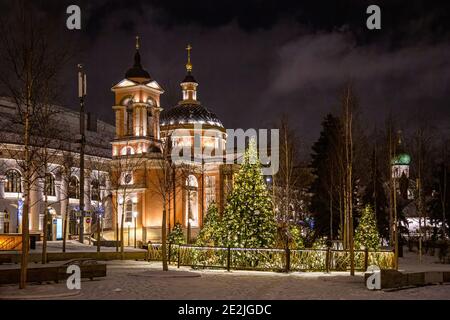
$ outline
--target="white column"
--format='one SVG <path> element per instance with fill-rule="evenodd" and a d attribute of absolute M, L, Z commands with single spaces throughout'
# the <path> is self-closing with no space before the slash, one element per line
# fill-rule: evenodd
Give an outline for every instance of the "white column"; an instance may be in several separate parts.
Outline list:
<path fill-rule="evenodd" d="M 91 183 L 91 178 L 89 174 L 85 174 L 84 185 L 84 197 L 85 211 L 87 211 L 91 210 L 91 199 L 90 195 Z"/>
<path fill-rule="evenodd" d="M 145 107 L 143 108 L 142 109 L 142 121 L 141 121 L 143 129 L 143 136 L 146 136 L 147 134 L 147 108 Z"/>
<path fill-rule="evenodd" d="M 0 199 L 3 199 L 5 196 L 5 181 L 6 177 L 2 175 L 1 177 L 0 175 Z"/>
<path fill-rule="evenodd" d="M 39 226 L 39 219 L 40 209 L 42 198 L 42 187 L 41 189 L 42 184 L 41 179 L 36 177 L 36 175 L 33 175 L 32 180 L 32 185 L 31 185 L 29 201 L 30 205 L 29 222 L 29 229 L 35 231 L 40 231 Z"/>
<path fill-rule="evenodd" d="M 68 201 L 68 186 L 67 182 L 65 178 L 62 178 L 60 182 L 59 181 L 59 186 L 58 199 L 60 203 L 61 211 L 60 209 L 61 215 L 65 220 L 65 215 L 67 214 L 66 209 Z"/>
<path fill-rule="evenodd" d="M 136 106 L 138 107 L 135 107 L 135 113 L 134 111 L 135 117 L 135 121 L 134 125 L 135 129 L 135 136 L 140 136 L 141 134 L 140 116 L 140 111 L 141 107 L 140 106 Z"/>
<path fill-rule="evenodd" d="M 4 232 L 4 212 L 2 211 L 0 211 L 0 234 L 3 234 Z M 12 227 L 11 225 L 10 228 Z"/>

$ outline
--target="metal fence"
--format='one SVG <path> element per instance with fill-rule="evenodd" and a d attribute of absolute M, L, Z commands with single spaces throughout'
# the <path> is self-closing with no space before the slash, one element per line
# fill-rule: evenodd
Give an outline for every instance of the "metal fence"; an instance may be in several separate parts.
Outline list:
<path fill-rule="evenodd" d="M 324 249 L 301 249 L 297 250 L 272 248 L 233 248 L 167 244 L 167 254 L 169 263 L 179 266 L 190 266 L 194 268 L 206 268 L 234 270 L 285 271 L 283 272 L 298 271 L 343 271 L 350 270 L 350 253 L 348 250 Z M 354 259 L 356 270 L 365 271 L 369 265 L 376 265 L 383 269 L 390 269 L 394 267 L 394 255 L 393 251 L 383 250 L 378 251 L 360 250 L 355 250 Z M 161 244 L 149 244 L 148 249 L 148 259 L 154 261 L 158 261 L 162 260 Z"/>

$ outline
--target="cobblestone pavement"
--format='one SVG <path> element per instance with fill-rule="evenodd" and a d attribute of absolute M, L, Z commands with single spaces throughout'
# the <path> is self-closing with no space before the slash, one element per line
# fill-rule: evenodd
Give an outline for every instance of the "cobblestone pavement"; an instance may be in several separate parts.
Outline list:
<path fill-rule="evenodd" d="M 29 285 L 27 290 L 30 295 L 43 294 L 49 294 L 44 298 L 49 299 L 52 292 L 56 293 L 54 299 L 219 299 L 235 299 L 239 300 L 252 299 L 379 299 L 450 299 L 450 285 L 440 285 L 389 292 L 381 291 L 369 291 L 364 286 L 362 273 L 352 278 L 346 273 L 334 273 L 330 274 L 316 273 L 301 273 L 283 274 L 266 272 L 216 271 L 197 271 L 186 268 L 179 268 L 171 267 L 172 270 L 188 271 L 199 273 L 201 277 L 149 277 L 144 275 L 152 271 L 159 272 L 161 264 L 131 261 L 113 261 L 108 264 L 108 277 L 91 281 L 83 280 L 79 294 L 71 296 L 61 296 L 66 290 L 65 283 L 41 285 Z M 13 294 L 17 287 L 3 286 L 0 290 L 0 297 Z"/>

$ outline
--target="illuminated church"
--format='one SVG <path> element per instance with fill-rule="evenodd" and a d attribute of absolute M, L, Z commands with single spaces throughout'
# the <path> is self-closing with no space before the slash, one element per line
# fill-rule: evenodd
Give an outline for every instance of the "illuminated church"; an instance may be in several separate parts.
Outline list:
<path fill-rule="evenodd" d="M 135 233 L 137 242 L 160 241 L 163 211 L 165 207 L 167 218 L 167 226 L 170 230 L 177 222 L 182 225 L 188 238 L 196 235 L 203 222 L 209 204 L 214 201 L 221 209 L 232 179 L 233 165 L 224 164 L 226 138 L 226 132 L 221 121 L 198 100 L 198 84 L 193 74 L 193 66 L 190 59 L 191 47 L 187 47 L 188 57 L 186 65 L 186 75 L 181 82 L 181 99 L 176 106 L 166 109 L 161 106 L 160 98 L 164 91 L 155 79 L 144 69 L 141 60 L 138 36 L 133 66 L 125 72 L 125 78 L 112 87 L 115 98 L 115 136 L 112 142 L 111 186 L 115 211 L 113 215 L 113 225 L 119 226 L 124 222 L 125 244 L 128 236 L 133 242 Z M 192 157 L 187 160 L 172 160 L 167 158 L 169 146 L 172 150 L 176 147 L 192 151 Z M 206 147 L 213 150 L 208 157 L 198 156 Z M 161 166 L 163 157 L 171 162 L 170 170 Z M 114 226 L 108 239 L 114 239 Z"/>

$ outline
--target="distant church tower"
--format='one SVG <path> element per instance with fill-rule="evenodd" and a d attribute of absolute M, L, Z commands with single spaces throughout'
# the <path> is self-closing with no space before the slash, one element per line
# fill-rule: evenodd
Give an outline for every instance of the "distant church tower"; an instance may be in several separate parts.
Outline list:
<path fill-rule="evenodd" d="M 141 62 L 139 37 L 136 37 L 136 51 L 134 57 L 134 65 L 125 73 L 125 78 L 112 88 L 115 95 L 115 104 L 112 109 L 115 111 L 116 127 L 116 137 L 113 143 L 113 156 L 146 153 L 153 147 L 158 147 L 159 133 L 159 117 L 161 109 L 160 106 L 160 95 L 164 92 L 157 82 L 151 78 L 148 72 L 142 67 Z"/>

